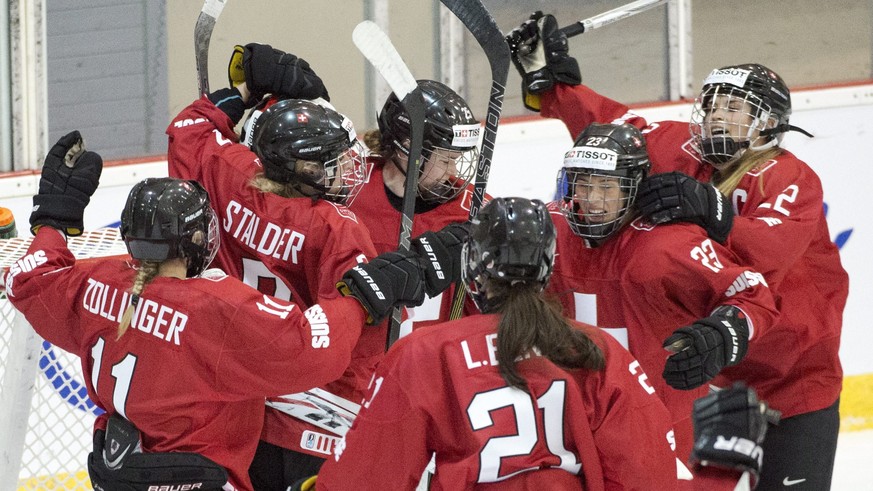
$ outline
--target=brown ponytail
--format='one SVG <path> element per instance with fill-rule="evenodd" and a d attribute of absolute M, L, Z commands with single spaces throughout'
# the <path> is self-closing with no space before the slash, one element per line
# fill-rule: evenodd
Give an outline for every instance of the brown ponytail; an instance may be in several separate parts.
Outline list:
<path fill-rule="evenodd" d="M 142 261 L 136 275 L 131 291 L 131 302 L 125 311 L 119 323 L 117 340 L 125 333 L 131 322 L 141 294 L 146 285 L 152 281 L 158 274 L 160 262 Z"/>
<path fill-rule="evenodd" d="M 511 285 L 505 282 L 491 280 L 488 286 L 492 298 L 506 298 L 496 310 L 501 316 L 497 328 L 497 348 L 496 357 L 498 361 L 500 374 L 509 385 L 528 392 L 527 381 L 516 371 L 516 362 L 535 349 L 541 355 L 563 368 L 601 370 L 605 367 L 604 355 L 600 348 L 583 332 L 572 327 L 561 311 L 560 305 L 555 301 L 547 298 L 539 289 L 539 285 Z"/>
<path fill-rule="evenodd" d="M 362 139 L 364 144 L 369 150 L 371 155 L 372 154 L 384 157 L 383 152 L 381 145 L 381 138 L 382 136 L 380 130 L 376 129 L 372 129 L 374 130 L 369 130 L 364 133 Z"/>

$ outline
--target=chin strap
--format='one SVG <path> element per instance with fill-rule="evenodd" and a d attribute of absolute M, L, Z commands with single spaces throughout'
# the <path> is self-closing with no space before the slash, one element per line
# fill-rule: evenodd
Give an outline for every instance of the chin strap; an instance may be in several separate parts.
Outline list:
<path fill-rule="evenodd" d="M 760 133 L 761 136 L 770 136 L 776 134 L 785 133 L 791 131 L 795 131 L 801 133 L 810 138 L 815 136 L 801 128 L 786 123 L 767 129 L 763 130 Z"/>

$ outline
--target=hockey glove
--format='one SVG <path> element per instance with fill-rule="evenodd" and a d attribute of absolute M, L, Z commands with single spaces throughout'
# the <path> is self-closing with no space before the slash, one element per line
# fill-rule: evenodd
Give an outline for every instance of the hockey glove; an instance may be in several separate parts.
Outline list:
<path fill-rule="evenodd" d="M 420 258 L 414 252 L 400 251 L 392 251 L 378 256 L 366 263 L 359 264 L 345 273 L 337 287 L 344 296 L 352 296 L 360 302 L 368 314 L 367 325 L 379 325 L 388 315 L 395 306 L 418 306 L 423 303 L 425 294 L 423 279 L 424 273 Z"/>
<path fill-rule="evenodd" d="M 678 172 L 651 175 L 640 183 L 636 199 L 636 205 L 641 214 L 655 223 L 663 223 L 679 221 L 686 221 L 698 224 L 705 229 L 709 237 L 718 242 L 724 244 L 731 229 L 734 215 L 732 207 L 725 196 L 711 185 L 702 183 L 691 177 Z"/>
<path fill-rule="evenodd" d="M 469 222 L 453 223 L 436 232 L 428 231 L 412 241 L 412 250 L 422 259 L 425 266 L 425 291 L 429 297 L 434 297 L 446 290 L 451 284 L 459 281 L 461 273 L 461 252 L 463 244 L 469 234 Z"/>
<path fill-rule="evenodd" d="M 697 388 L 715 377 L 724 367 L 738 364 L 744 357 L 748 349 L 749 331 L 747 319 L 742 311 L 736 307 L 724 305 L 714 310 L 710 317 L 697 320 L 692 325 L 679 328 L 663 342 L 663 347 L 674 354 L 668 357 L 663 374 L 665 382 L 675 389 L 686 390 Z"/>
<path fill-rule="evenodd" d="M 724 389 L 700 398 L 695 401 L 692 415 L 695 441 L 691 456 L 691 463 L 696 467 L 707 466 L 748 471 L 753 478 L 753 488 L 758 479 L 763 456 L 762 444 L 769 424 L 777 424 L 780 418 L 780 412 L 768 408 L 765 402 L 759 401 L 754 390 L 738 383 L 732 387 Z"/>
<path fill-rule="evenodd" d="M 83 139 L 78 131 L 73 131 L 60 138 L 46 156 L 39 183 L 39 192 L 33 199 L 33 209 L 30 219 L 31 231 L 34 235 L 41 225 L 48 225 L 62 231 L 69 236 L 80 236 L 83 231 L 83 213 L 98 186 L 103 164 L 101 156 L 94 152 L 85 150 Z"/>
<path fill-rule="evenodd" d="M 286 98 L 313 99 L 321 97 L 328 101 L 330 100 L 327 90 L 319 76 L 314 72 L 306 61 L 293 55 L 273 48 L 270 45 L 251 43 L 242 48 L 241 62 L 244 74 L 244 78 L 252 94 L 251 99 L 259 100 L 263 94 L 267 93 Z M 229 68 L 229 77 L 232 85 L 240 80 L 235 60 L 239 58 L 237 46 L 232 56 Z"/>
<path fill-rule="evenodd" d="M 522 24 L 507 35 L 506 39 L 509 45 L 513 62 L 522 78 L 522 91 L 525 107 L 534 111 L 540 111 L 539 95 L 552 89 L 556 81 L 571 85 L 579 85 L 582 79 L 577 61 L 568 55 L 568 39 L 559 29 L 555 17 L 549 14 L 544 15 L 541 11 L 536 11 Z"/>

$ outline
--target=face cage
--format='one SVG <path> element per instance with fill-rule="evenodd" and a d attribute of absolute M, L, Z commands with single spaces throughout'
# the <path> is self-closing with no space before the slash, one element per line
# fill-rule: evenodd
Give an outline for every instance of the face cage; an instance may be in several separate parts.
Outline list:
<path fill-rule="evenodd" d="M 757 138 L 759 132 L 766 128 L 771 118 L 771 108 L 756 95 L 748 90 L 732 86 L 712 85 L 705 89 L 695 101 L 689 127 L 692 138 L 691 145 L 705 161 L 714 164 L 724 164 L 733 161 L 741 156 L 747 148 L 757 151 L 766 149 L 779 144 L 779 138 L 770 137 L 764 145 L 752 146 L 753 138 Z M 734 121 L 720 120 L 707 120 L 707 115 L 717 112 L 722 116 L 726 113 L 741 113 L 744 118 L 733 117 Z M 736 121 L 743 118 L 747 121 Z"/>
<path fill-rule="evenodd" d="M 488 265 L 483 264 L 481 259 L 474 264 L 470 264 L 470 256 L 471 242 L 468 240 L 461 249 L 461 262 L 462 266 L 461 277 L 461 281 L 470 297 L 480 312 L 484 313 L 488 313 L 493 305 L 488 301 L 487 294 L 483 286 L 489 275 L 487 274 Z"/>
<path fill-rule="evenodd" d="M 348 206 L 353 202 L 365 180 L 365 154 L 364 147 L 359 141 L 355 141 L 353 145 L 334 159 L 328 160 L 323 163 L 324 175 L 320 182 L 314 183 L 308 183 L 318 190 L 319 194 L 323 199 Z"/>
<path fill-rule="evenodd" d="M 187 277 L 193 277 L 198 276 L 209 267 L 218 251 L 220 244 L 220 235 L 217 215 L 210 207 L 208 212 L 210 216 L 209 220 L 206 244 L 202 245 L 191 243 L 188 261 Z"/>
<path fill-rule="evenodd" d="M 634 203 L 640 178 L 615 176 L 584 170 L 561 169 L 558 174 L 558 185 L 562 192 L 564 198 L 561 204 L 561 210 L 573 231 L 576 235 L 589 240 L 602 241 L 621 229 Z M 580 198 L 578 191 L 581 186 L 594 187 L 589 184 L 575 184 L 581 176 L 599 177 L 617 181 L 621 196 L 616 199 L 608 199 L 604 198 L 593 200 L 589 198 Z M 584 212 L 580 202 L 593 205 L 599 210 L 596 214 Z M 590 210 L 593 206 L 589 206 L 584 208 Z M 611 214 L 616 215 L 609 220 Z M 589 192 L 588 197 L 593 193 Z M 608 213 L 603 212 L 608 209 Z"/>
<path fill-rule="evenodd" d="M 423 150 L 417 195 L 423 200 L 429 202 L 445 203 L 456 197 L 468 184 L 472 184 L 479 158 L 479 151 L 477 147 L 467 150 L 459 150 L 448 148 L 437 147 L 427 150 Z"/>

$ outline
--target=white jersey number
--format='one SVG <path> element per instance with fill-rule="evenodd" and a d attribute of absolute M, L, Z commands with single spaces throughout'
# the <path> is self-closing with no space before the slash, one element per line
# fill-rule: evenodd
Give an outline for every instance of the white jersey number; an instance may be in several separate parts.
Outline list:
<path fill-rule="evenodd" d="M 283 300 L 290 301 L 292 296 L 290 288 L 275 274 L 266 267 L 263 262 L 254 259 L 242 258 L 243 270 L 243 282 L 248 285 L 262 292 Z M 274 291 L 264 291 L 258 286 L 261 286 L 261 280 L 271 280 L 275 285 Z"/>
<path fill-rule="evenodd" d="M 480 468 L 477 482 L 482 483 L 502 481 L 522 472 L 534 470 L 539 467 L 532 467 L 501 476 L 499 472 L 502 458 L 526 455 L 532 452 L 541 437 L 538 433 L 536 407 L 534 409 L 530 395 L 514 387 L 504 387 L 490 391 L 476 394 L 467 409 L 467 414 L 474 432 L 490 427 L 494 424 L 490 412 L 511 407 L 515 416 L 517 431 L 507 436 L 490 438 L 480 453 Z M 550 452 L 561 460 L 559 468 L 576 475 L 582 469 L 578 457 L 566 449 L 563 439 L 563 416 L 565 401 L 566 381 L 556 380 L 543 395 L 536 400 L 537 406 L 542 412 L 545 442 Z"/>
<path fill-rule="evenodd" d="M 118 413 L 127 419 L 126 412 L 126 403 L 137 361 L 137 357 L 129 352 L 120 362 L 112 366 L 111 374 L 115 381 L 115 385 L 112 396 L 113 405 Z M 103 338 L 99 338 L 91 350 L 91 354 L 93 361 L 93 365 L 91 373 L 92 385 L 95 391 L 98 391 L 98 380 L 102 362 L 103 351 L 105 347 L 105 342 Z"/>

